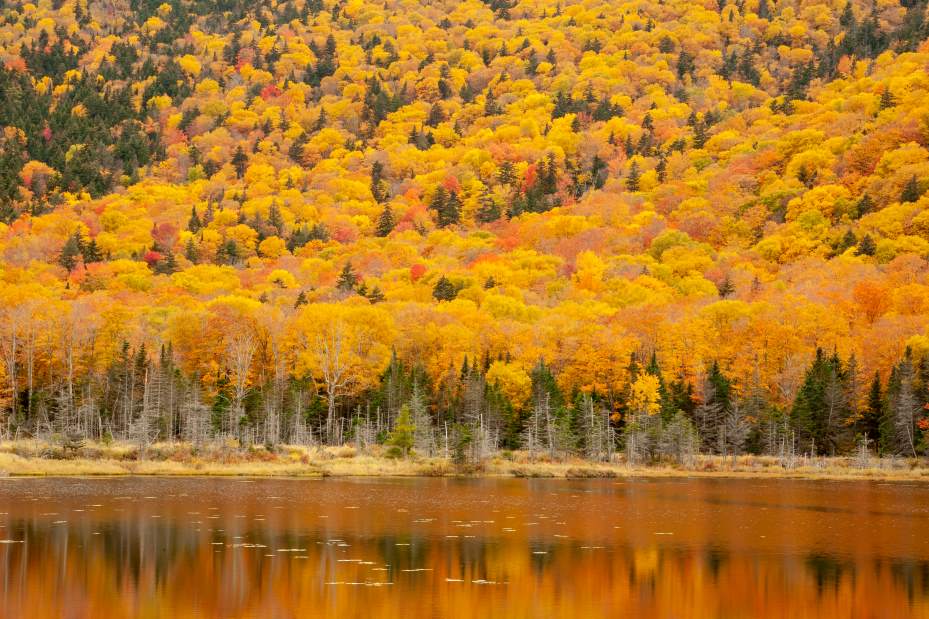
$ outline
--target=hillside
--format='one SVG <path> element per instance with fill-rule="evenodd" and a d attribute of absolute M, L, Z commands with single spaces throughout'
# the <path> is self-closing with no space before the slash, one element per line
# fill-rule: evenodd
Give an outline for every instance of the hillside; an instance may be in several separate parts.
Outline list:
<path fill-rule="evenodd" d="M 709 1 L 424 1 L 58 0 L 8 1 L 0 13 L 0 327 L 5 437 L 60 432 L 138 440 L 225 435 L 251 441 L 383 442 L 403 440 L 395 419 L 413 426 L 418 451 L 434 451 L 442 436 L 477 454 L 500 447 L 600 453 L 624 446 L 631 457 L 657 455 L 668 434 L 712 452 L 849 452 L 863 436 L 885 455 L 921 452 L 924 408 L 929 395 L 929 49 L 925 2 Z"/>

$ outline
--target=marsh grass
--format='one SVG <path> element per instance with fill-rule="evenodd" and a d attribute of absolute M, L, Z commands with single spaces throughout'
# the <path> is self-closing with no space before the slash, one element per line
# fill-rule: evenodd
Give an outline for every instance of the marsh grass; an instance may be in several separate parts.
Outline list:
<path fill-rule="evenodd" d="M 531 457 L 525 452 L 502 452 L 479 463 L 457 465 L 448 459 L 413 456 L 405 459 L 388 457 L 385 447 L 374 446 L 360 452 L 351 446 L 332 447 L 284 445 L 269 447 L 259 445 L 242 446 L 233 441 L 220 441 L 201 445 L 179 442 L 156 443 L 144 450 L 130 443 L 89 443 L 76 450 L 66 450 L 54 442 L 38 440 L 19 440 L 0 443 L 0 474 L 18 476 L 160 475 L 167 476 L 279 476 L 312 477 L 335 476 L 462 476 L 546 478 L 714 477 L 823 479 L 929 480 L 929 464 L 914 459 L 842 457 L 798 458 L 788 466 L 779 458 L 766 456 L 698 456 L 688 468 L 677 464 L 631 465 L 620 459 L 610 462 L 595 462 L 572 458 Z"/>

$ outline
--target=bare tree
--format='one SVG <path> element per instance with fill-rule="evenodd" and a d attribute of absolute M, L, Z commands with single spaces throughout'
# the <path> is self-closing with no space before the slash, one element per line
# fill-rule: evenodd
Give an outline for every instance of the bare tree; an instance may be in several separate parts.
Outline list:
<path fill-rule="evenodd" d="M 227 363 L 234 375 L 234 397 L 232 410 L 231 429 L 233 433 L 237 432 L 241 420 L 244 416 L 243 403 L 249 388 L 249 373 L 258 345 L 258 338 L 253 325 L 249 324 L 228 334 L 226 338 L 225 354 Z"/>

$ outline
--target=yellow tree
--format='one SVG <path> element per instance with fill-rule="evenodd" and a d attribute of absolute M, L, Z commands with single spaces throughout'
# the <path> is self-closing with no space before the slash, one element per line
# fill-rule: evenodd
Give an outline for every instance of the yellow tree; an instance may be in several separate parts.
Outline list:
<path fill-rule="evenodd" d="M 375 382 L 388 363 L 394 338 L 393 320 L 387 312 L 379 308 L 361 305 L 311 304 L 303 308 L 291 322 L 291 335 L 295 356 L 295 375 L 310 375 L 324 387 L 327 404 L 326 433 L 329 439 L 334 437 L 336 409 L 338 398 L 357 393 Z"/>

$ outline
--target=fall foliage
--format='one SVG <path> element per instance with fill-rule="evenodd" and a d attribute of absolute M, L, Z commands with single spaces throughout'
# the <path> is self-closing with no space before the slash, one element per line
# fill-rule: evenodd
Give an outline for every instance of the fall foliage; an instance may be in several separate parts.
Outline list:
<path fill-rule="evenodd" d="M 922 454 L 929 396 L 929 85 L 924 2 L 623 1 L 481 0 L 426 2 L 350 0 L 11 1 L 0 12 L 0 390 L 4 437 L 66 431 L 138 439 L 234 435 L 251 441 L 384 440 L 403 406 L 409 405 L 413 425 L 458 438 L 473 452 L 540 441 L 551 451 L 610 453 L 634 435 L 635 458 L 681 453 L 682 440 L 713 452 L 800 450 L 829 454 L 852 450 L 860 441 L 883 453 Z"/>

